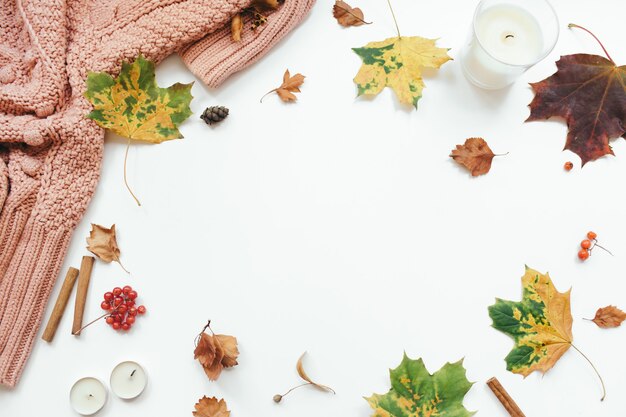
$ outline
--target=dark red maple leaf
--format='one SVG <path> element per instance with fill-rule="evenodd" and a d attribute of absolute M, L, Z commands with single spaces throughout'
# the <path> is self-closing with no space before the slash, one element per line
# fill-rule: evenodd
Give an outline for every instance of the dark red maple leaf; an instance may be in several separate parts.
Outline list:
<path fill-rule="evenodd" d="M 613 153 L 608 141 L 622 136 L 626 137 L 626 66 L 617 66 L 607 53 L 608 59 L 597 55 L 579 54 L 562 56 L 557 62 L 557 72 L 543 81 L 531 85 L 536 94 L 530 105 L 531 112 L 527 121 L 546 119 L 555 116 L 564 117 L 569 130 L 565 147 L 580 156 L 583 165 L 604 155 Z M 569 27 L 578 27 L 576 24 Z"/>

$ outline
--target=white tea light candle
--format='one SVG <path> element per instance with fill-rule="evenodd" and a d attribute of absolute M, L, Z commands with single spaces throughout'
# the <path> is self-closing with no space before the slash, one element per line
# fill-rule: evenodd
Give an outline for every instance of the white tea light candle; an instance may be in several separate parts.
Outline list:
<path fill-rule="evenodd" d="M 119 364 L 114 368 L 111 374 L 110 381 L 111 389 L 117 396 L 123 399 L 131 399 L 136 397 L 142 393 L 146 386 L 147 382 L 147 377 L 145 371 L 138 363 L 131 361 L 127 361 Z"/>
<path fill-rule="evenodd" d="M 103 407 L 106 402 L 107 396 L 107 392 L 105 386 L 98 379 L 90 377 L 79 379 L 72 387 L 70 393 L 70 403 L 73 409 L 78 413 L 82 415 L 91 415 L 96 413 Z"/>
<path fill-rule="evenodd" d="M 558 20 L 551 6 L 544 0 L 483 0 L 476 9 L 470 39 L 461 53 L 461 64 L 466 77 L 477 86 L 488 89 L 502 88 L 510 84 L 530 67 L 543 59 L 554 47 L 558 38 Z"/>

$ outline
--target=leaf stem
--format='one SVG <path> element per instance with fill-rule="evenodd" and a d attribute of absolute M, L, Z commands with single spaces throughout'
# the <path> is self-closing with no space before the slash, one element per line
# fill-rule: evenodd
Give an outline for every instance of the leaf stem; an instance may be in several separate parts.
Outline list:
<path fill-rule="evenodd" d="M 351 12 L 350 10 L 346 8 L 341 6 L 342 5 L 335 4 L 335 8 L 336 7 L 344 11 L 350 15 L 364 24 L 372 24 L 372 22 L 368 22 Z"/>
<path fill-rule="evenodd" d="M 494 157 L 501 156 L 505 156 L 509 154 L 509 152 L 505 152 L 507 153 L 499 154 L 494 154 Z"/>
<path fill-rule="evenodd" d="M 615 63 L 602 43 L 591 31 L 579 25 L 573 23 L 569 23 L 571 24 L 568 24 L 568 28 L 576 28 L 581 29 L 585 31 L 593 37 L 599 44 L 603 50 L 610 62 L 611 61 L 615 66 Z"/>
<path fill-rule="evenodd" d="M 129 137 L 127 144 L 126 151 L 125 149 L 124 166 L 124 179 L 125 185 L 128 190 L 138 205 L 138 206 L 142 206 L 140 202 L 131 189 L 127 181 L 127 160 L 130 146 L 131 142 L 131 140 Z M 122 267 L 124 270 L 123 266 Z"/>
<path fill-rule="evenodd" d="M 399 28 L 395 14 L 390 0 L 387 0 L 388 5 L 392 15 L 397 32 L 398 38 L 402 37 L 401 36 Z"/>
<path fill-rule="evenodd" d="M 268 95 L 278 90 L 278 88 L 276 88 L 268 92 L 264 95 L 261 97 L 260 102 L 261 104 L 262 102 L 262 100 Z"/>
<path fill-rule="evenodd" d="M 121 262 L 122 261 L 118 258 L 120 257 L 117 257 L 114 259 L 127 274 L 131 274 L 130 273 L 124 266 Z"/>
<path fill-rule="evenodd" d="M 573 344 L 571 343 L 570 343 L 572 347 L 582 355 L 591 366 L 600 380 L 602 386 L 603 394 L 600 400 L 601 401 L 605 400 L 606 394 L 606 390 L 605 385 L 603 379 L 595 366 L 587 356 Z"/>

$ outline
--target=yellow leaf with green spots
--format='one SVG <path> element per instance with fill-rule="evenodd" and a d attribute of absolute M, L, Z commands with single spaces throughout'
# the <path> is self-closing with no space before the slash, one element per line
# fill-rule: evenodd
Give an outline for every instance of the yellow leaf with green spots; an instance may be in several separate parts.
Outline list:
<path fill-rule="evenodd" d="M 87 90 L 84 95 L 93 105 L 93 109 L 87 116 L 95 121 L 100 126 L 128 138 L 154 143 L 183 137 L 177 126 L 191 115 L 189 104 L 192 98 L 190 90 L 193 83 L 189 84 L 177 83 L 167 88 L 161 88 L 156 84 L 154 63 L 139 56 L 133 63 L 124 62 L 119 76 L 115 79 L 106 73 L 89 73 L 87 79 Z"/>
<path fill-rule="evenodd" d="M 476 412 L 469 412 L 463 405 L 463 398 L 473 385 L 466 379 L 466 371 L 462 364 L 462 360 L 453 364 L 447 363 L 439 370 L 431 375 L 426 368 L 422 359 L 415 360 L 408 358 L 405 354 L 401 363 L 396 369 L 390 370 L 391 388 L 387 394 L 374 394 L 366 400 L 374 410 L 372 417 L 471 417 Z"/>
<path fill-rule="evenodd" d="M 358 90 L 358 95 L 377 95 L 387 86 L 394 90 L 400 102 L 412 105 L 417 109 L 417 102 L 421 98 L 424 85 L 422 74 L 423 68 L 439 68 L 446 62 L 451 59 L 447 54 L 448 49 L 435 47 L 436 40 L 419 37 L 396 37 L 377 42 L 371 42 L 361 48 L 352 48 L 362 58 L 363 64 L 354 79 Z"/>
<path fill-rule="evenodd" d="M 523 293 L 522 301 L 518 302 L 496 299 L 496 303 L 489 307 L 489 314 L 493 321 L 493 327 L 512 337 L 515 342 L 515 346 L 505 359 L 507 364 L 507 370 L 526 376 L 535 371 L 546 372 L 551 369 L 560 358 L 572 345 L 573 338 L 572 331 L 572 318 L 570 306 L 570 290 L 561 294 L 554 286 L 548 274 L 544 274 L 527 267 L 522 279 Z"/>

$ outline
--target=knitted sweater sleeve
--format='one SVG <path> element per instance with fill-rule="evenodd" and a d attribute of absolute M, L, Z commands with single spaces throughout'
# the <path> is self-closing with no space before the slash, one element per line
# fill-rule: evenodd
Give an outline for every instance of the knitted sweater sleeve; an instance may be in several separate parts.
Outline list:
<path fill-rule="evenodd" d="M 279 8 L 269 16 L 267 23 L 252 31 L 250 24 L 245 24 L 242 33 L 242 39 L 239 43 L 232 41 L 230 27 L 227 25 L 197 41 L 183 47 L 179 52 L 184 62 L 194 74 L 210 87 L 217 87 L 232 74 L 245 68 L 258 60 L 304 19 L 314 4 L 314 0 L 286 0 Z"/>

